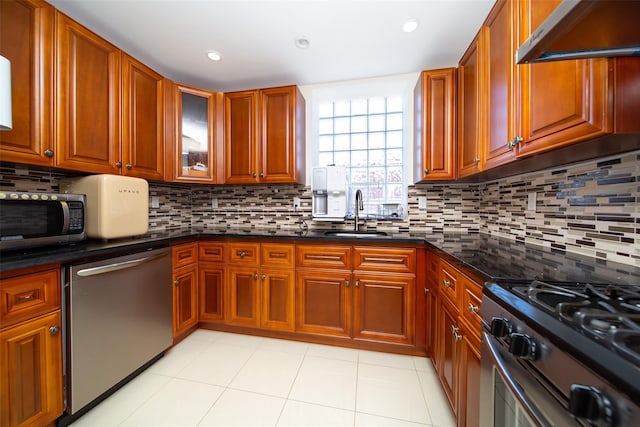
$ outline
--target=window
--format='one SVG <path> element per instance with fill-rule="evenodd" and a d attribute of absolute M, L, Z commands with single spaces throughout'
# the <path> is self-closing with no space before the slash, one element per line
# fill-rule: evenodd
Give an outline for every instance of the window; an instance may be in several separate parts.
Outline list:
<path fill-rule="evenodd" d="M 406 164 L 404 121 L 404 111 L 405 99 L 402 95 L 363 97 L 333 101 L 322 101 L 317 104 L 317 123 L 318 135 L 315 165 L 322 166 L 334 164 L 347 167 L 350 180 L 350 214 L 353 214 L 353 198 L 356 190 L 360 188 L 364 197 L 364 215 L 371 217 L 403 217 L 406 210 Z"/>

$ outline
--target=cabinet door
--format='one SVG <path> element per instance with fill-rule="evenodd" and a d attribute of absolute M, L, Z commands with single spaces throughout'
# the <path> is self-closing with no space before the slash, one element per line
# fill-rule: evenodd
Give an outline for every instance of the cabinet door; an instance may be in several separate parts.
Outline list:
<path fill-rule="evenodd" d="M 304 164 L 304 148 L 298 139 L 303 137 L 297 129 L 296 114 L 298 106 L 298 100 L 302 98 L 296 86 L 260 89 L 259 118 L 260 139 L 259 154 L 259 160 L 260 168 L 258 174 L 260 182 L 267 183 L 293 183 L 304 179 L 296 168 Z M 304 115 L 304 108 L 300 112 Z"/>
<path fill-rule="evenodd" d="M 412 344 L 414 335 L 414 295 L 415 279 L 411 277 L 359 274 L 354 274 L 354 314 L 353 337 L 355 338 L 407 344 Z"/>
<path fill-rule="evenodd" d="M 181 182 L 201 182 L 214 183 L 216 175 L 215 151 L 215 93 L 181 85 L 174 85 L 173 98 L 175 113 L 175 141 L 173 165 L 173 180 Z"/>
<path fill-rule="evenodd" d="M 0 334 L 0 425 L 5 426 L 30 425 L 47 425 L 54 422 L 63 412 L 62 360 L 62 351 L 60 327 L 61 323 L 60 310 L 4 330 Z"/>
<path fill-rule="evenodd" d="M 57 119 L 56 144 L 57 148 L 56 165 L 62 168 L 78 170 L 85 172 L 120 174 L 121 159 L 120 152 L 120 69 L 121 53 L 117 48 L 59 12 L 56 12 L 56 104 Z"/>
<path fill-rule="evenodd" d="M 527 65 L 520 65 L 520 88 L 519 99 L 521 129 L 523 141 L 518 147 L 518 156 L 530 155 L 600 135 L 610 130 L 612 119 L 612 112 L 608 103 L 608 59 L 571 60 Z M 529 0 L 525 2 L 521 26 L 523 33 L 520 40 L 522 43 L 547 17 L 561 1 L 535 1 Z"/>
<path fill-rule="evenodd" d="M 512 161 L 515 157 L 514 138 L 520 136 L 517 128 L 516 115 L 517 109 L 515 96 L 516 90 L 515 77 L 516 69 L 514 53 L 518 47 L 517 28 L 517 1 L 511 0 L 499 0 L 494 6 L 486 21 L 487 43 L 488 48 L 486 54 L 488 62 L 487 67 L 488 98 L 486 126 L 487 126 L 487 137 L 483 145 L 483 168 L 488 169 Z"/>
<path fill-rule="evenodd" d="M 294 331 L 295 327 L 294 308 L 294 277 L 293 270 L 277 269 L 262 269 L 261 274 L 261 318 L 260 327 L 267 329 L 290 331 Z"/>
<path fill-rule="evenodd" d="M 123 90 L 123 119 L 122 150 L 123 174 L 153 180 L 162 180 L 164 176 L 164 165 L 163 150 L 164 138 L 163 89 L 164 82 L 163 77 L 135 59 L 123 54 L 122 74 Z"/>
<path fill-rule="evenodd" d="M 351 332 L 351 273 L 331 270 L 316 270 L 314 271 L 298 271 L 296 278 L 296 331 L 300 332 L 349 337 Z"/>
<path fill-rule="evenodd" d="M 224 320 L 224 306 L 225 288 L 224 290 L 225 269 L 223 265 L 199 263 L 199 293 L 198 297 L 199 305 L 199 319 L 202 321 L 217 321 Z"/>
<path fill-rule="evenodd" d="M 484 138 L 483 114 L 485 97 L 483 93 L 484 87 L 482 80 L 484 76 L 482 52 L 484 48 L 485 28 L 482 27 L 460 61 L 458 73 L 458 176 L 463 177 L 482 170 L 481 148 Z"/>
<path fill-rule="evenodd" d="M 415 181 L 455 179 L 456 175 L 455 146 L 455 132 L 456 116 L 455 112 L 456 96 L 456 68 L 446 68 L 444 69 L 424 71 L 421 74 L 414 90 L 414 156 L 415 162 L 414 169 Z"/>
<path fill-rule="evenodd" d="M 252 268 L 229 268 L 228 273 L 229 293 L 227 319 L 228 323 L 244 326 L 255 327 L 259 327 L 260 321 L 258 300 L 259 302 L 259 277 L 256 269 Z"/>
<path fill-rule="evenodd" d="M 458 342 L 456 338 L 459 336 L 459 330 L 457 324 L 457 315 L 456 310 L 440 298 L 438 298 L 438 306 L 436 326 L 436 351 L 438 355 L 436 367 L 442 386 L 455 414 L 456 412 L 456 394 L 457 390 L 456 386 L 457 376 L 458 352 Z"/>
<path fill-rule="evenodd" d="M 197 265 L 174 271 L 173 304 L 173 334 L 174 338 L 197 324 L 198 320 L 197 291 Z"/>
<path fill-rule="evenodd" d="M 435 286 L 428 284 L 425 288 L 425 316 L 426 324 L 425 328 L 426 334 L 426 351 L 427 357 L 431 357 L 435 361 L 437 361 L 437 355 L 434 349 L 436 332 L 436 312 L 437 308 L 436 301 L 437 290 Z"/>
<path fill-rule="evenodd" d="M 53 107 L 52 103 L 53 85 L 53 44 L 54 8 L 43 0 L 0 1 L 0 54 L 11 62 L 12 94 L 12 129 L 8 131 L 0 131 L 0 154 L 3 161 L 49 166 L 53 166 L 54 149 L 51 124 Z"/>
<path fill-rule="evenodd" d="M 224 151 L 225 155 L 224 166 L 224 183 L 231 184 L 258 183 L 258 175 L 257 118 L 257 91 L 244 91 L 243 92 L 225 93 L 224 98 Z"/>
<path fill-rule="evenodd" d="M 480 393 L 480 372 L 481 366 L 480 339 L 471 334 L 463 327 L 461 331 L 459 366 L 457 427 L 480 427 L 479 419 Z"/>

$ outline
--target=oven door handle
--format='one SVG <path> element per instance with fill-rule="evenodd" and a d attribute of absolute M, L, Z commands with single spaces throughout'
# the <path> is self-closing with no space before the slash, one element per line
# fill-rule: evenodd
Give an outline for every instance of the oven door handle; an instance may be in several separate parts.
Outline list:
<path fill-rule="evenodd" d="M 533 419 L 538 425 L 545 426 L 549 425 L 545 418 L 535 406 L 531 402 L 520 386 L 517 384 L 509 373 L 505 363 L 498 351 L 493 341 L 495 339 L 485 331 L 483 331 L 483 338 L 489 350 L 497 368 L 501 376 L 504 380 L 509 389 L 516 397 L 518 401 L 524 409 L 529 417 Z"/>

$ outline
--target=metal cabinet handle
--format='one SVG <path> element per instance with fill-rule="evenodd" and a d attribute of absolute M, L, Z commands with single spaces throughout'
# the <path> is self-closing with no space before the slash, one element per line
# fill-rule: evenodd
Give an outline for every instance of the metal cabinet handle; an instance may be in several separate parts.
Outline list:
<path fill-rule="evenodd" d="M 359 286 L 359 280 L 356 280 L 355 283 L 355 287 L 358 288 Z"/>
<path fill-rule="evenodd" d="M 264 282 L 266 279 L 266 275 L 263 274 L 261 277 L 261 280 Z"/>
<path fill-rule="evenodd" d="M 479 311 L 479 307 L 470 303 L 469 303 L 467 307 L 468 312 L 471 313 L 478 313 Z"/>
<path fill-rule="evenodd" d="M 350 286 L 350 281 L 348 280 L 345 281 L 345 286 L 348 287 Z"/>
<path fill-rule="evenodd" d="M 132 169 L 133 165 L 131 163 L 127 163 L 126 166 L 127 169 L 130 170 Z"/>
<path fill-rule="evenodd" d="M 449 280 L 445 279 L 442 280 L 442 285 L 446 287 L 451 287 L 451 282 Z"/>
<path fill-rule="evenodd" d="M 253 173 L 253 176 L 254 178 L 258 176 L 257 175 L 256 173 Z"/>
<path fill-rule="evenodd" d="M 239 254 L 240 257 L 243 258 L 246 256 L 246 252 L 245 251 L 241 251 Z"/>
<path fill-rule="evenodd" d="M 22 303 L 30 301 L 35 299 L 35 295 L 31 294 L 29 295 L 24 295 L 17 297 L 17 303 Z"/>
<path fill-rule="evenodd" d="M 60 330 L 60 326 L 58 325 L 56 325 L 51 327 L 50 326 L 49 331 L 50 335 L 54 336 L 58 334 Z"/>
<path fill-rule="evenodd" d="M 430 173 L 430 169 L 429 168 L 425 168 L 424 170 L 424 174 L 426 175 Z"/>
<path fill-rule="evenodd" d="M 430 292 L 429 288 L 424 288 L 424 294 L 426 295 Z"/>
<path fill-rule="evenodd" d="M 451 330 L 454 340 L 455 341 L 459 341 L 462 339 L 462 335 L 458 333 L 459 329 L 459 328 L 453 325 L 451 325 Z"/>
<path fill-rule="evenodd" d="M 480 158 L 479 157 L 475 157 L 472 159 L 473 163 L 478 164 L 480 162 Z"/>
<path fill-rule="evenodd" d="M 254 280 L 257 280 L 258 278 L 258 274 L 256 273 L 254 273 Z"/>
<path fill-rule="evenodd" d="M 115 165 L 117 168 L 121 168 L 122 167 L 122 163 L 121 161 L 117 161 L 115 164 Z"/>
<path fill-rule="evenodd" d="M 47 149 L 44 151 L 44 155 L 49 158 L 52 158 L 54 155 L 54 151 L 51 149 Z"/>
<path fill-rule="evenodd" d="M 518 144 L 522 143 L 523 139 L 521 137 L 517 136 L 512 139 L 512 140 L 508 142 L 507 147 L 510 151 L 511 150 L 517 146 Z"/>
<path fill-rule="evenodd" d="M 179 279 L 175 279 L 173 283 L 176 287 L 177 286 L 180 284 L 180 280 Z"/>
<path fill-rule="evenodd" d="M 264 177 L 264 173 L 260 173 L 259 175 L 261 178 Z"/>

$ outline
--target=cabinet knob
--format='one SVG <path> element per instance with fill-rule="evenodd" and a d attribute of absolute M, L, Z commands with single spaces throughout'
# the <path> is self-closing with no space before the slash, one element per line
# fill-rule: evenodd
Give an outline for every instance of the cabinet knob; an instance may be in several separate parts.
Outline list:
<path fill-rule="evenodd" d="M 122 166 L 122 162 L 118 161 L 115 163 L 115 165 L 117 168 L 121 168 Z"/>
<path fill-rule="evenodd" d="M 266 279 L 266 275 L 263 274 L 261 277 L 261 280 L 264 282 Z"/>
<path fill-rule="evenodd" d="M 345 281 L 345 286 L 348 287 L 350 286 L 350 281 L 348 280 Z"/>
<path fill-rule="evenodd" d="M 424 170 L 424 174 L 426 175 L 430 173 L 430 169 L 429 168 L 425 168 Z"/>
<path fill-rule="evenodd" d="M 177 286 L 181 283 L 180 282 L 179 279 L 175 279 L 173 282 L 174 285 Z"/>
<path fill-rule="evenodd" d="M 424 293 L 426 296 L 429 292 L 430 291 L 429 288 L 424 288 Z"/>
<path fill-rule="evenodd" d="M 260 173 L 259 175 L 261 178 L 264 177 L 264 173 Z"/>
<path fill-rule="evenodd" d="M 467 307 L 469 313 L 478 313 L 479 311 L 479 307 L 470 303 L 469 303 Z"/>
<path fill-rule="evenodd" d="M 257 175 L 256 173 L 253 173 L 253 176 L 254 178 L 258 176 Z"/>
<path fill-rule="evenodd" d="M 56 325 L 51 327 L 50 326 L 49 331 L 50 335 L 54 336 L 58 334 L 60 330 L 60 326 L 58 325 Z"/>
<path fill-rule="evenodd" d="M 49 158 L 52 158 L 54 155 L 54 151 L 50 149 L 46 149 L 44 152 L 45 156 Z"/>
<path fill-rule="evenodd" d="M 451 287 L 451 282 L 449 280 L 445 279 L 442 280 L 442 285 L 446 287 Z"/>
<path fill-rule="evenodd" d="M 254 280 L 257 280 L 258 278 L 258 274 L 256 273 L 254 273 Z"/>
<path fill-rule="evenodd" d="M 127 163 L 126 166 L 127 169 L 130 170 L 132 169 L 133 165 L 131 163 Z"/>
<path fill-rule="evenodd" d="M 246 256 L 246 252 L 245 251 L 241 251 L 239 254 L 240 257 L 243 258 Z"/>
<path fill-rule="evenodd" d="M 480 162 L 480 158 L 479 157 L 475 157 L 472 159 L 473 163 L 478 164 Z"/>
<path fill-rule="evenodd" d="M 355 282 L 355 287 L 358 288 L 359 286 L 359 282 L 357 279 Z"/>

